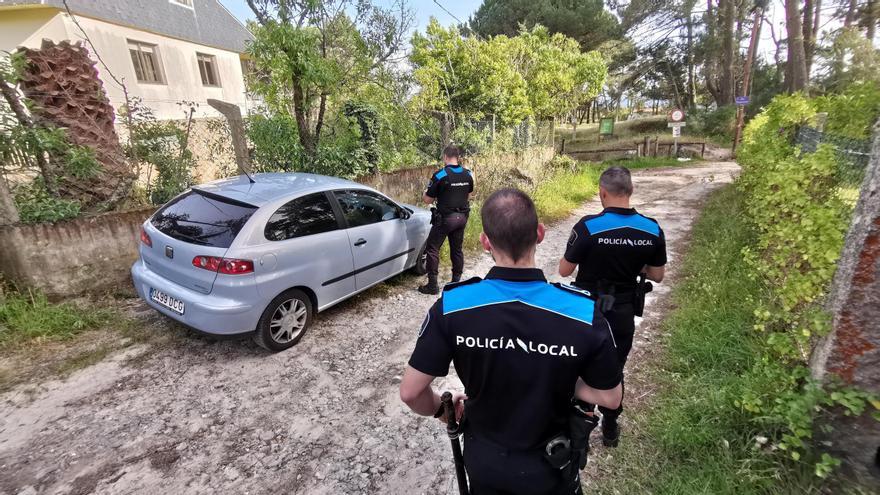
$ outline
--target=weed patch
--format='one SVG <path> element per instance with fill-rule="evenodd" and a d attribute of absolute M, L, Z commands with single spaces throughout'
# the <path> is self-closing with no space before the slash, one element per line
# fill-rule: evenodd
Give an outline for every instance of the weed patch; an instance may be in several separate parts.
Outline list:
<path fill-rule="evenodd" d="M 9 293 L 0 302 L 0 348 L 43 341 L 67 339 L 85 331 L 97 328 L 109 322 L 113 316 L 111 311 L 105 309 L 83 308 L 71 303 L 52 304 L 42 293 L 30 291 L 26 293 Z"/>

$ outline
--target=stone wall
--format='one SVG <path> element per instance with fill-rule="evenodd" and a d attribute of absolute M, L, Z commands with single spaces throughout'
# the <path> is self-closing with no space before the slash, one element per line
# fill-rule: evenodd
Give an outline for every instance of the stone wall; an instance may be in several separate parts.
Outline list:
<path fill-rule="evenodd" d="M 827 380 L 835 379 L 880 397 L 880 301 L 880 123 L 875 128 L 875 136 L 871 157 L 829 297 L 829 308 L 833 317 L 833 330 L 817 347 L 811 363 L 814 377 Z M 866 413 L 858 417 L 846 416 L 838 413 L 830 422 L 833 432 L 820 439 L 834 452 L 844 458 L 846 471 L 868 486 L 880 488 L 880 423 L 872 417 L 873 407 L 869 405 Z"/>
<path fill-rule="evenodd" d="M 37 288 L 53 298 L 60 298 L 87 293 L 97 293 L 109 291 L 128 283 L 130 266 L 136 260 L 140 225 L 153 213 L 154 207 L 121 213 L 113 213 L 52 224 L 26 225 L 12 225 L 0 227 L 0 272 L 6 280 L 20 286 Z"/>

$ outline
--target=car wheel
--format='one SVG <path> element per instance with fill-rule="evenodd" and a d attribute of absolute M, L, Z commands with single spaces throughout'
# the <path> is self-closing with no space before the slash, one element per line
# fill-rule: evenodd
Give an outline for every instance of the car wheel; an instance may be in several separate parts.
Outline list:
<path fill-rule="evenodd" d="M 272 352 L 278 352 L 289 348 L 297 344 L 310 326 L 313 318 L 312 301 L 302 290 L 292 289 L 278 296 L 270 302 L 261 317 L 254 339 L 257 344 Z"/>
<path fill-rule="evenodd" d="M 427 242 L 421 250 L 416 260 L 415 265 L 411 268 L 411 272 L 416 275 L 421 276 L 427 274 Z"/>

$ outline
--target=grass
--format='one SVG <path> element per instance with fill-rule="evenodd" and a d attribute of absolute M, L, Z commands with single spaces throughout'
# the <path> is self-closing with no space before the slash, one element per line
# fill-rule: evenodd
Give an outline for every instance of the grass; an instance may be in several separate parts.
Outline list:
<path fill-rule="evenodd" d="M 69 302 L 52 304 L 43 294 L 34 291 L 22 292 L 13 292 L 0 292 L 0 394 L 21 384 L 63 377 L 96 363 L 122 348 L 154 338 L 152 333 L 138 325 L 115 309 L 108 309 L 111 303 L 103 300 L 89 300 L 89 306 Z"/>
<path fill-rule="evenodd" d="M 25 293 L 12 292 L 0 299 L 0 348 L 45 341 L 69 339 L 85 331 L 98 328 L 109 322 L 114 317 L 111 311 L 99 308 L 83 308 L 71 303 L 52 304 L 42 293 L 31 291 Z"/>
<path fill-rule="evenodd" d="M 728 186 L 713 195 L 694 228 L 692 243 L 682 269 L 683 276 L 673 293 L 674 308 L 663 323 L 665 338 L 660 354 L 644 365 L 649 368 L 641 372 L 653 378 L 659 391 L 651 401 L 627 416 L 627 431 L 632 433 L 614 453 L 615 472 L 613 476 L 599 482 L 598 493 L 702 494 L 818 493 L 810 464 L 786 462 L 756 446 L 756 428 L 751 418 L 735 405 L 747 390 L 766 390 L 773 385 L 768 378 L 748 371 L 761 354 L 759 341 L 752 332 L 753 316 L 765 289 L 744 270 L 740 251 L 753 240 L 741 213 L 743 205 L 734 187 Z"/>

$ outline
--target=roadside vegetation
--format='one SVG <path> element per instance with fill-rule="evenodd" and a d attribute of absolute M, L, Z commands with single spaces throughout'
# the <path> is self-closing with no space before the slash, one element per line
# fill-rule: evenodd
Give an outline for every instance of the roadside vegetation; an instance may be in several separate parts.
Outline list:
<path fill-rule="evenodd" d="M 0 292 L 0 393 L 26 381 L 32 383 L 63 376 L 98 362 L 114 352 L 136 343 L 146 341 L 152 337 L 147 325 L 136 325 L 117 308 L 118 304 L 99 298 L 62 302 L 52 302 L 45 295 L 33 290 L 19 291 L 5 287 Z"/>
<path fill-rule="evenodd" d="M 824 430 L 820 420 L 833 414 L 880 416 L 880 402 L 865 391 L 812 381 L 808 361 L 819 339 L 828 332 L 830 320 L 822 305 L 832 280 L 854 203 L 845 196 L 860 180 L 859 165 L 850 161 L 840 147 L 869 136 L 871 126 L 880 114 L 880 88 L 874 85 L 856 85 L 840 95 L 811 99 L 798 95 L 778 97 L 748 126 L 739 159 L 744 171 L 734 186 L 727 187 L 710 200 L 694 229 L 692 243 L 673 296 L 674 308 L 663 323 L 665 338 L 662 357 L 651 359 L 648 372 L 657 383 L 657 394 L 631 418 L 633 435 L 615 455 L 620 470 L 600 491 L 626 493 L 816 493 L 829 487 L 839 460 L 824 452 L 813 436 Z M 798 128 L 812 126 L 819 111 L 827 112 L 826 131 L 835 140 L 812 148 L 795 138 Z"/>

